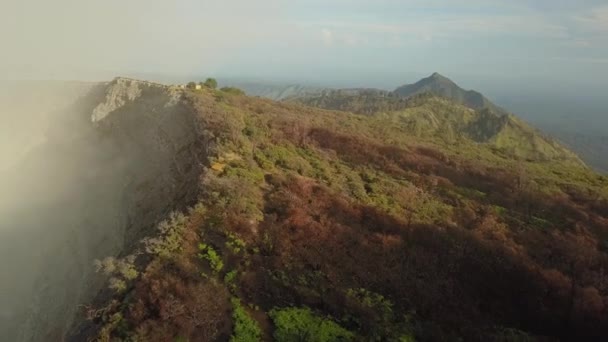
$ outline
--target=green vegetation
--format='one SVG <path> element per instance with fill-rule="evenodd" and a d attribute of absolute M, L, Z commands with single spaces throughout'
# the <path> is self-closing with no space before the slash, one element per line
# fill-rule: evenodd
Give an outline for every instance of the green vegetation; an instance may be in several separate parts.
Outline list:
<path fill-rule="evenodd" d="M 200 176 L 199 201 L 187 215 L 174 214 L 159 226 L 158 235 L 144 240 L 145 255 L 151 260 L 141 270 L 100 261 L 118 281 L 117 304 L 96 316 L 108 337 L 138 336 L 140 340 L 185 338 L 213 340 L 225 335 L 244 342 L 272 336 L 278 341 L 395 341 L 559 339 L 564 337 L 591 340 L 608 333 L 604 314 L 608 295 L 601 273 L 607 265 L 608 180 L 592 172 L 547 141 L 532 135 L 524 139 L 536 145 L 531 150 L 519 135 L 533 134 L 515 120 L 467 108 L 425 93 L 407 100 L 368 94 L 362 99 L 343 94 L 345 107 L 354 106 L 368 115 L 318 109 L 291 103 L 279 103 L 205 88 L 200 91 L 185 91 L 187 103 L 195 113 L 206 148 L 203 170 Z M 120 329 L 111 323 L 115 312 L 123 316 Z M 330 95 L 318 101 L 334 101 Z"/>
<path fill-rule="evenodd" d="M 413 329 L 410 324 L 407 314 L 403 317 L 396 316 L 393 308 L 394 304 L 382 295 L 363 288 L 358 289 L 350 289 L 346 291 L 347 301 L 347 306 L 351 309 L 350 320 L 357 325 L 363 330 L 367 332 L 369 341 L 409 341 L 414 342 Z"/>
<path fill-rule="evenodd" d="M 299 98 L 293 101 L 322 108 L 342 110 L 365 115 L 378 114 L 373 117 L 380 122 L 385 133 L 389 126 L 398 126 L 400 131 L 412 136 L 422 137 L 441 144 L 456 144 L 483 143 L 510 158 L 520 158 L 539 161 L 556 160 L 564 160 L 577 164 L 582 163 L 575 155 L 554 141 L 543 136 L 519 119 L 500 110 L 494 111 L 481 107 L 475 111 L 464 106 L 460 106 L 449 100 L 434 96 L 430 93 L 422 93 L 407 99 L 401 97 L 371 94 L 351 93 L 335 92 L 318 96 Z"/>
<path fill-rule="evenodd" d="M 216 89 L 218 85 L 218 83 L 216 79 L 212 78 L 207 78 L 204 84 L 205 87 L 212 89 Z"/>
<path fill-rule="evenodd" d="M 226 242 L 226 246 L 232 253 L 237 254 L 244 250 L 246 246 L 245 242 L 234 234 L 229 232 L 227 238 L 228 236 L 228 241 Z"/>
<path fill-rule="evenodd" d="M 239 95 L 240 96 L 245 95 L 245 92 L 242 90 L 238 88 L 232 87 L 224 87 L 220 89 L 223 92 L 235 95 Z"/>
<path fill-rule="evenodd" d="M 234 286 L 236 280 L 238 275 L 238 271 L 237 270 L 233 270 L 231 271 L 226 273 L 224 277 L 224 281 L 227 285 L 231 287 Z M 235 287 L 231 288 L 234 289 L 234 288 Z"/>
<path fill-rule="evenodd" d="M 200 252 L 198 255 L 200 258 L 208 261 L 213 272 L 218 273 L 223 269 L 224 265 L 221 257 L 214 248 L 204 243 L 200 243 L 198 247 Z"/>
<path fill-rule="evenodd" d="M 188 219 L 184 214 L 175 212 L 170 214 L 169 218 L 158 225 L 158 236 L 144 239 L 144 247 L 147 253 L 154 254 L 164 258 L 169 258 L 175 254 L 181 247 L 183 230 L 184 231 L 188 223 Z"/>
<path fill-rule="evenodd" d="M 122 259 L 117 259 L 110 257 L 106 258 L 102 261 L 96 260 L 95 265 L 98 272 L 103 272 L 106 276 L 111 276 L 109 280 L 109 288 L 118 293 L 125 291 L 127 289 L 128 283 L 136 279 L 139 274 L 134 264 L 135 258 L 134 256 L 129 256 Z"/>
<path fill-rule="evenodd" d="M 365 307 L 372 308 L 376 311 L 380 313 L 383 318 L 388 318 L 386 317 L 392 316 L 392 308 L 393 304 L 383 296 L 379 294 L 370 291 L 366 289 L 361 288 L 359 289 L 349 289 L 346 296 L 354 300 L 355 300 Z"/>
<path fill-rule="evenodd" d="M 251 318 L 245 309 L 241 304 L 239 298 L 233 298 L 231 299 L 233 310 L 234 330 L 230 340 L 232 342 L 250 342 L 261 341 L 262 332 L 257 322 Z"/>
<path fill-rule="evenodd" d="M 276 329 L 273 336 L 277 342 L 296 342 L 300 341 L 321 342 L 350 341 L 354 339 L 355 335 L 331 320 L 314 314 L 309 308 L 285 308 L 283 309 L 275 309 L 270 312 L 270 317 L 273 319 Z"/>

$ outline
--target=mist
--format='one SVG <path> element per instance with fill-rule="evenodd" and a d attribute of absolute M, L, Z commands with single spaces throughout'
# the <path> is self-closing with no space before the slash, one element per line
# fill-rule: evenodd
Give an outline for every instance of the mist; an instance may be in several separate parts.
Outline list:
<path fill-rule="evenodd" d="M 121 191 L 118 181 L 122 172 L 121 160 L 117 156 L 116 147 L 96 138 L 82 105 L 76 105 L 78 98 L 93 90 L 90 84 L 48 82 L 41 84 L 33 82 L 5 83 L 9 97 L 2 102 L 2 126 L 6 133 L 2 135 L 2 166 L 0 185 L 0 271 L 4 276 L 0 288 L 0 336 L 7 340 L 18 341 L 58 339 L 77 311 L 77 304 L 98 288 L 82 286 L 91 281 L 94 270 L 90 264 L 92 257 L 98 253 L 94 244 L 100 241 L 100 234 L 113 238 L 104 231 L 107 225 L 119 226 L 115 209 L 113 214 L 106 203 L 119 203 Z M 99 245 L 100 253 L 116 254 L 118 243 Z M 106 167 L 101 168 L 100 163 L 105 158 Z"/>
<path fill-rule="evenodd" d="M 0 179 L 0 271 L 3 275 L 0 291 L 0 337 L 12 341 L 34 341 L 65 340 L 84 320 L 86 307 L 103 288 L 105 278 L 95 273 L 94 261 L 121 254 L 136 247 L 139 241 L 153 232 L 160 221 L 173 210 L 182 210 L 195 196 L 198 171 L 194 149 L 198 145 L 191 111 L 160 86 L 152 86 L 142 82 L 119 79 L 112 82 L 93 84 L 53 83 L 45 89 L 38 88 L 41 107 L 4 104 L 3 120 L 13 123 L 13 129 L 25 131 L 3 138 L 5 168 Z M 33 88 L 24 86 L 22 93 L 14 86 L 12 99 L 24 98 Z M 147 111 L 151 108 L 162 108 L 153 114 Z M 57 106 L 57 111 L 46 111 Z"/>

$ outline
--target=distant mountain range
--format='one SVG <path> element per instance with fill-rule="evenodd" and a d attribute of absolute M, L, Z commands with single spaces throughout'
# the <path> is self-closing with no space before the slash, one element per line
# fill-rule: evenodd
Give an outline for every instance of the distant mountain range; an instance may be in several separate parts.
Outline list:
<path fill-rule="evenodd" d="M 356 88 L 338 89 L 326 87 L 319 87 L 294 84 L 275 84 L 260 82 L 234 82 L 226 81 L 226 85 L 237 87 L 243 90 L 250 96 L 256 96 L 278 100 L 292 100 L 298 98 L 315 96 L 324 94 L 345 95 L 359 94 L 363 96 L 376 95 L 405 98 L 420 94 L 429 92 L 441 97 L 447 98 L 459 104 L 461 104 L 473 109 L 477 109 L 488 108 L 496 112 L 502 113 L 506 113 L 506 111 L 493 103 L 479 92 L 472 90 L 466 90 L 460 87 L 454 82 L 448 78 L 436 72 L 430 76 L 412 84 L 403 85 L 392 91 L 370 88 Z"/>
<path fill-rule="evenodd" d="M 515 157 L 534 160 L 560 159 L 583 163 L 575 154 L 554 140 L 494 103 L 478 91 L 464 89 L 448 78 L 436 72 L 414 83 L 401 86 L 392 91 L 370 88 L 337 89 L 294 85 L 273 85 L 251 82 L 231 85 L 241 88 L 249 95 L 269 98 L 275 100 L 301 103 L 310 106 L 326 109 L 344 111 L 367 115 L 383 113 L 397 116 L 407 124 L 411 133 L 417 135 L 433 136 L 446 140 L 465 138 L 476 142 L 489 144 L 498 150 Z"/>
<path fill-rule="evenodd" d="M 290 98 L 294 98 L 311 95 L 318 94 L 329 88 L 300 85 L 298 84 L 282 84 L 262 82 L 257 82 L 245 81 L 247 82 L 224 80 L 219 79 L 220 86 L 227 86 L 236 87 L 242 89 L 247 95 L 267 98 L 278 101 L 284 100 Z"/>

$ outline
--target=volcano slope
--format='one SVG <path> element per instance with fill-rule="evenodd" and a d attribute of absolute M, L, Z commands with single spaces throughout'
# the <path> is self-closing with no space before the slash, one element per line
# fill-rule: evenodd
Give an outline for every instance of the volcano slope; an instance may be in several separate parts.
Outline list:
<path fill-rule="evenodd" d="M 111 277 L 112 299 L 99 300 L 85 312 L 90 321 L 75 331 L 72 339 L 159 341 L 259 341 L 440 341 L 447 340 L 490 341 L 582 339 L 599 339 L 608 337 L 608 179 L 592 172 L 561 146 L 531 148 L 536 132 L 526 131 L 527 142 L 520 142 L 515 152 L 453 124 L 449 134 L 440 134 L 444 115 L 484 116 L 447 100 L 425 95 L 397 110 L 368 115 L 318 109 L 294 103 L 280 103 L 219 90 L 205 89 L 184 92 L 185 101 L 195 110 L 207 155 L 197 188 L 199 202 L 186 211 L 173 213 L 148 237 L 121 258 L 100 260 L 99 268 Z M 403 110 L 425 114 L 434 134 L 418 134 Z M 521 133 L 515 126 L 508 123 L 504 126 Z"/>

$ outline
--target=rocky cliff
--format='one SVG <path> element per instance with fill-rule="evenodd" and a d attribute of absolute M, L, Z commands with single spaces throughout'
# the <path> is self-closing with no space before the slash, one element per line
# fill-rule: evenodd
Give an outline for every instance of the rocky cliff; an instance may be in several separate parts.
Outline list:
<path fill-rule="evenodd" d="M 181 90 L 147 82 L 118 78 L 111 82 L 98 85 L 69 108 L 56 114 L 48 131 L 46 143 L 30 153 L 23 163 L 3 175 L 2 186 L 4 194 L 0 196 L 0 272 L 4 275 L 0 290 L 0 336 L 7 341 L 48 341 L 64 339 L 69 329 L 81 315 L 83 306 L 100 290 L 104 279 L 95 274 L 93 263 L 95 259 L 124 253 L 155 228 L 156 224 L 171 211 L 182 209 L 196 198 L 200 163 L 204 157 L 203 148 L 198 137 L 200 130 L 194 112 L 184 98 Z"/>

